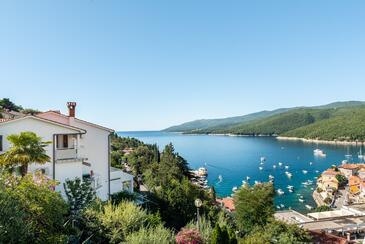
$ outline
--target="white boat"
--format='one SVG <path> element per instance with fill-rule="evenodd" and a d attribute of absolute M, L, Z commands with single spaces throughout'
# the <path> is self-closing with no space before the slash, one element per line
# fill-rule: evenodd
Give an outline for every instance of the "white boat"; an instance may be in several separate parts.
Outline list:
<path fill-rule="evenodd" d="M 301 201 L 303 204 L 304 200 L 305 199 L 300 198 L 298 199 L 300 203 Z"/>
<path fill-rule="evenodd" d="M 313 207 L 309 205 L 305 205 L 306 208 L 310 210 L 314 208 Z"/>
<path fill-rule="evenodd" d="M 281 189 L 278 189 L 277 192 L 279 195 L 283 195 L 284 193 L 285 192 Z"/>
<path fill-rule="evenodd" d="M 278 209 L 280 209 L 280 206 L 278 205 L 275 207 Z"/>
<path fill-rule="evenodd" d="M 280 204 L 280 207 L 283 208 L 286 206 L 284 204 Z"/>
<path fill-rule="evenodd" d="M 261 182 L 256 180 L 254 183 L 255 185 L 260 184 L 261 184 Z"/>
<path fill-rule="evenodd" d="M 266 160 L 266 158 L 265 157 L 261 157 L 260 160 L 261 162 L 265 162 Z"/>
<path fill-rule="evenodd" d="M 248 177 L 247 175 L 246 180 L 249 181 L 250 179 L 249 175 Z"/>
<path fill-rule="evenodd" d="M 280 162 L 277 164 L 280 166 L 282 166 L 282 163 Z"/>
<path fill-rule="evenodd" d="M 289 192 L 292 193 L 294 191 L 294 187 L 290 185 L 287 186 Z"/>
<path fill-rule="evenodd" d="M 307 174 L 309 172 L 306 170 L 302 170 L 303 174 Z"/>
<path fill-rule="evenodd" d="M 348 164 L 348 160 L 342 160 L 341 164 L 344 165 L 344 164 Z"/>
<path fill-rule="evenodd" d="M 263 167 L 259 167 L 259 170 L 263 170 Z"/>
<path fill-rule="evenodd" d="M 236 187 L 235 185 L 232 189 L 232 192 L 236 192 L 238 189 L 237 185 Z"/>
<path fill-rule="evenodd" d="M 287 177 L 291 178 L 292 177 L 292 173 L 291 173 L 287 171 L 284 173 L 288 176 Z"/>
<path fill-rule="evenodd" d="M 309 165 L 312 165 L 313 163 L 314 162 L 310 162 Z"/>
<path fill-rule="evenodd" d="M 359 160 L 360 159 L 364 159 L 365 157 L 365 155 L 362 154 L 362 149 L 360 146 L 360 151 L 358 155 Z"/>
<path fill-rule="evenodd" d="M 319 173 L 319 170 L 315 170 L 316 173 Z"/>
<path fill-rule="evenodd" d="M 285 169 L 289 169 L 289 166 L 285 166 Z"/>
<path fill-rule="evenodd" d="M 277 166 L 274 164 L 273 167 L 275 170 Z"/>
<path fill-rule="evenodd" d="M 316 149 L 313 151 L 315 156 L 321 157 L 325 157 L 326 155 L 326 154 L 323 150 L 319 149 Z"/>
<path fill-rule="evenodd" d="M 218 177 L 219 183 L 223 181 L 223 179 L 222 175 L 219 175 Z"/>
<path fill-rule="evenodd" d="M 267 176 L 270 178 L 268 179 L 274 179 L 275 177 L 271 175 Z"/>

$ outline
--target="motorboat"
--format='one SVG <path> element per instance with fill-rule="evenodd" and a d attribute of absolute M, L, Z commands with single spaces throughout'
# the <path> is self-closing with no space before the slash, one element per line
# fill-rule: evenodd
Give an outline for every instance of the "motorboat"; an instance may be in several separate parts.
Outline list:
<path fill-rule="evenodd" d="M 282 166 L 282 163 L 280 162 L 277 164 L 280 166 Z"/>
<path fill-rule="evenodd" d="M 297 200 L 302 203 L 304 202 L 304 199 L 300 198 Z"/>
<path fill-rule="evenodd" d="M 277 169 L 275 168 L 277 167 L 274 163 L 273 168 L 273 169 Z"/>
<path fill-rule="evenodd" d="M 288 176 L 287 177 L 291 178 L 292 177 L 292 173 L 291 173 L 287 171 L 284 173 Z"/>
<path fill-rule="evenodd" d="M 315 156 L 321 157 L 325 157 L 326 155 L 326 154 L 323 150 L 316 148 L 318 149 L 316 149 L 313 151 Z"/>
<path fill-rule="evenodd" d="M 279 195 L 283 195 L 284 193 L 285 192 L 281 189 L 278 189 L 277 192 Z"/>
<path fill-rule="evenodd" d="M 306 170 L 302 170 L 303 174 L 307 174 L 309 172 Z"/>
<path fill-rule="evenodd" d="M 238 189 L 237 185 L 236 187 L 235 185 L 232 189 L 232 192 L 236 192 Z"/>
<path fill-rule="evenodd" d="M 305 205 L 306 208 L 310 210 L 314 209 L 313 208 L 313 207 L 309 205 Z"/>
<path fill-rule="evenodd" d="M 259 167 L 259 170 L 263 170 L 263 167 Z"/>
<path fill-rule="evenodd" d="M 288 167 L 286 164 L 285 169 L 289 169 L 289 165 Z"/>

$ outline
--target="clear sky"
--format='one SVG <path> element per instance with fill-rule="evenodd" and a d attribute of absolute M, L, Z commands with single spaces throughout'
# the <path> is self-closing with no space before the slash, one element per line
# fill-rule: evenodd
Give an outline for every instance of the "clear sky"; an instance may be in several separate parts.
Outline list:
<path fill-rule="evenodd" d="M 78 117 L 120 130 L 154 130 L 200 118 L 213 118 L 240 115 L 261 110 L 302 105 L 318 105 L 341 100 L 365 100 L 365 1 L 323 1 L 319 0 L 293 1 L 268 0 L 262 1 L 168 0 L 164 1 L 152 0 L 90 0 L 28 1 L 5 0 L 0 2 L 0 97 L 7 97 L 24 106 L 42 110 L 61 109 L 65 112 L 65 102 L 76 100 Z"/>

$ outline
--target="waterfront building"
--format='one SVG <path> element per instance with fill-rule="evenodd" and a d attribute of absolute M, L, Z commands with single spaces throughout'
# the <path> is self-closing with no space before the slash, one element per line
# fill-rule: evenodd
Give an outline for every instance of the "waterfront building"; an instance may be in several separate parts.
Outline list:
<path fill-rule="evenodd" d="M 6 152 L 11 146 L 6 137 L 12 134 L 20 134 L 21 132 L 30 131 L 35 133 L 45 141 L 51 142 L 46 148 L 46 153 L 50 157 L 50 161 L 43 165 L 35 164 L 28 165 L 28 173 L 34 173 L 40 171 L 51 179 L 55 179 L 60 183 L 56 188 L 65 198 L 63 183 L 68 179 L 74 179 L 77 177 L 81 179 L 90 179 L 98 197 L 103 200 L 107 200 L 111 194 L 125 190 L 131 192 L 133 191 L 133 176 L 122 171 L 122 170 L 110 167 L 110 141 L 113 130 L 99 125 L 76 118 L 76 102 L 67 102 L 68 110 L 68 115 L 64 115 L 59 111 L 49 111 L 33 115 L 26 115 L 10 116 L 0 121 L 0 154 Z"/>
<path fill-rule="evenodd" d="M 355 176 L 353 175 L 349 177 L 349 183 L 348 181 L 349 189 L 350 193 L 354 195 L 358 194 L 360 193 L 360 189 L 362 181 L 358 176 Z"/>
<path fill-rule="evenodd" d="M 350 176 L 355 175 L 356 175 L 360 168 L 365 168 L 365 165 L 363 164 L 344 164 L 338 167 L 338 168 L 340 172 L 346 176 L 346 178 L 350 178 Z"/>
<path fill-rule="evenodd" d="M 338 190 L 338 181 L 336 177 L 336 175 L 338 175 L 342 173 L 333 169 L 329 169 L 325 171 L 321 174 L 321 175 L 317 180 L 317 187 L 329 193 L 332 193 Z"/>

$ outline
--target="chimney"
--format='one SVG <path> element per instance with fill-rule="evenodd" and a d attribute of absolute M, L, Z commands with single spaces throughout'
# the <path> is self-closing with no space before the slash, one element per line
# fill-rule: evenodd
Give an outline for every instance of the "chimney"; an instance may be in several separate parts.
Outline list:
<path fill-rule="evenodd" d="M 67 106 L 69 110 L 69 117 L 73 117 L 74 119 L 75 115 L 76 104 L 77 106 L 76 102 L 67 102 Z"/>

